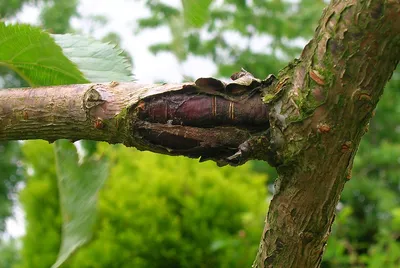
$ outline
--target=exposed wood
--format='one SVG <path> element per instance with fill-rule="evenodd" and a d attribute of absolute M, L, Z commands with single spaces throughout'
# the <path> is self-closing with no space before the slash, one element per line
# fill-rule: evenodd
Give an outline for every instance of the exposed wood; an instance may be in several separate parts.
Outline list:
<path fill-rule="evenodd" d="M 83 139 L 120 143 L 143 150 L 172 155 L 183 155 L 204 160 L 213 159 L 220 165 L 230 164 L 237 165 L 255 158 L 267 160 L 264 154 L 257 151 L 258 145 L 269 141 L 263 136 L 269 127 L 268 120 L 268 108 L 262 101 L 260 95 L 265 88 L 271 85 L 274 79 L 269 78 L 263 81 L 256 79 L 248 72 L 240 72 L 233 82 L 225 83 L 214 78 L 200 78 L 194 83 L 147 85 L 132 83 L 106 83 L 0 90 L 0 140 L 44 139 L 52 142 L 58 139 L 69 139 L 73 141 Z"/>

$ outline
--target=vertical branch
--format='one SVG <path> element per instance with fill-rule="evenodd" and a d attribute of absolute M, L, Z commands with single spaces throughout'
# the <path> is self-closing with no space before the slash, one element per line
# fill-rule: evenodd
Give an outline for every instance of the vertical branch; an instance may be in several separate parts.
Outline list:
<path fill-rule="evenodd" d="M 376 0 L 364 1 L 350 1 L 332 1 L 323 14 L 313 39 L 305 48 L 299 61 L 295 61 L 280 73 L 275 89 L 283 96 L 268 102 L 271 107 L 270 119 L 272 142 L 279 145 L 277 156 L 283 164 L 278 167 L 279 178 L 276 183 L 276 192 L 270 206 L 259 250 L 253 267 L 319 267 L 334 218 L 334 212 L 345 182 L 351 178 L 352 163 L 360 141 L 386 83 L 390 78 L 400 58 L 400 2 L 391 0 L 381 1 Z"/>

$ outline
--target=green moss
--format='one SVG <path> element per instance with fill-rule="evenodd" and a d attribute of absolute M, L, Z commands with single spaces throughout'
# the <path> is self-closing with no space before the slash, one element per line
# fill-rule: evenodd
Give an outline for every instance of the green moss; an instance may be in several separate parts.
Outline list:
<path fill-rule="evenodd" d="M 336 100 L 338 106 L 341 107 L 343 107 L 345 103 L 345 97 L 343 95 L 339 95 L 335 98 L 337 98 L 337 102 Z"/>
<path fill-rule="evenodd" d="M 268 103 L 276 96 L 273 94 L 266 94 L 265 96 L 264 94 L 263 101 L 264 103 Z"/>
<path fill-rule="evenodd" d="M 130 107 L 122 109 L 120 113 L 114 118 L 114 120 L 125 121 L 127 116 L 130 109 Z"/>
<path fill-rule="evenodd" d="M 333 74 L 334 66 L 334 61 L 330 52 L 326 52 L 323 59 L 323 63 L 325 67 L 325 68 L 316 69 L 323 75 L 323 76 L 325 80 L 325 87 L 328 88 L 332 87 L 334 83 L 334 81 L 335 75 Z"/>
<path fill-rule="evenodd" d="M 121 112 L 113 118 L 104 122 L 107 124 L 112 124 L 116 126 L 118 132 L 121 132 L 121 130 L 125 130 L 123 131 L 127 136 L 130 131 L 129 126 L 132 124 L 129 124 L 128 119 L 129 121 L 131 120 L 131 116 L 129 114 L 130 107 L 129 107 L 121 110 Z"/>

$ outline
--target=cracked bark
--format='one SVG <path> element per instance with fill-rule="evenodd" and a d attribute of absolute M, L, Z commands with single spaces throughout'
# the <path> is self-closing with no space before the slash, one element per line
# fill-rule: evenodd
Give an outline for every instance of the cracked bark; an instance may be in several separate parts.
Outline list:
<path fill-rule="evenodd" d="M 268 155 L 258 151 L 267 140 L 263 135 L 268 128 L 268 109 L 260 97 L 263 90 L 271 85 L 275 78 L 271 76 L 264 80 L 255 79 L 249 72 L 242 71 L 234 75 L 234 81 L 228 83 L 212 78 L 201 78 L 192 83 L 169 85 L 144 85 L 133 83 L 105 83 L 19 89 L 0 90 L 0 140 L 35 139 L 43 139 L 51 142 L 62 138 L 74 141 L 82 139 L 120 143 L 140 149 L 171 155 L 183 155 L 204 161 L 211 159 L 222 165 L 230 164 L 239 165 L 250 159 L 259 159 L 268 160 Z"/>
<path fill-rule="evenodd" d="M 244 95 L 241 86 L 229 87 L 214 79 L 198 80 L 198 84 L 165 85 L 109 84 L 78 85 L 30 89 L 18 89 L 0 90 L 0 140 L 27 139 L 41 138 L 51 141 L 61 138 L 101 140 L 173 155 L 181 154 L 193 157 L 204 156 L 222 163 L 240 164 L 249 159 L 264 159 L 277 167 L 279 177 L 276 182 L 276 192 L 271 203 L 254 267 L 318 267 L 333 223 L 335 209 L 345 182 L 351 178 L 351 167 L 358 145 L 386 83 L 390 78 L 400 58 L 400 2 L 396 0 L 379 1 L 375 0 L 364 1 L 348 0 L 344 1 L 332 1 L 322 16 L 314 37 L 304 49 L 300 59 L 289 64 L 278 76 L 278 80 L 272 84 L 257 80 L 253 86 L 253 78 L 246 82 Z M 205 105 L 210 104 L 210 113 L 203 116 L 207 120 L 199 125 L 193 124 L 193 114 L 181 117 L 177 124 L 170 115 L 178 115 L 179 111 L 159 113 L 165 106 L 156 98 L 162 94 L 179 94 L 187 89 L 198 90 L 209 98 Z M 254 88 L 267 105 L 267 119 L 253 113 L 230 103 L 239 96 L 250 94 L 254 97 Z M 219 115 L 229 121 L 229 125 L 218 125 L 224 122 L 209 115 Z M 242 122 L 265 122 L 256 128 Z M 218 107 L 228 107 L 217 113 L 215 97 L 224 98 L 218 100 Z M 243 112 L 242 117 L 236 117 L 236 112 Z"/>

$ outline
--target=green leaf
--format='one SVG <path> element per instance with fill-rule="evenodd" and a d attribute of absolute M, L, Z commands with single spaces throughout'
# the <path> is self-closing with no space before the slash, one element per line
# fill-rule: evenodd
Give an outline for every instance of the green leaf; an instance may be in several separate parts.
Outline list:
<path fill-rule="evenodd" d="M 93 233 L 93 226 L 95 222 L 96 211 L 97 193 L 107 177 L 108 169 L 108 164 L 106 160 L 93 160 L 95 149 L 96 151 L 96 143 L 92 141 L 82 141 L 82 145 L 85 155 L 82 166 L 78 164 L 78 159 L 75 148 L 68 142 L 58 140 L 55 144 L 61 208 L 63 223 L 62 242 L 57 261 L 53 266 L 55 268 L 61 265 L 81 246 L 89 241 Z M 60 45 L 67 57 L 74 62 L 91 82 L 118 81 L 132 81 L 132 77 L 129 64 L 125 58 L 120 55 L 122 51 L 109 44 L 102 43 L 92 39 L 81 36 L 71 35 L 53 35 L 58 45 Z M 66 157 L 72 158 L 67 162 Z"/>
<path fill-rule="evenodd" d="M 41 86 L 80 83 L 88 82 L 76 67 L 63 53 L 60 47 L 56 44 L 51 36 L 38 28 L 27 25 L 7 25 L 3 22 L 0 22 L 0 64 L 5 66 L 15 71 L 32 86 Z"/>
<path fill-rule="evenodd" d="M 182 3 L 184 10 L 183 12 L 185 21 L 187 25 L 198 28 L 202 27 L 207 21 L 209 18 L 210 13 L 209 10 L 210 5 L 212 2 L 212 0 L 182 0 Z"/>
<path fill-rule="evenodd" d="M 80 164 L 78 155 L 75 147 L 70 141 L 64 140 L 58 140 L 55 147 L 56 165 L 59 189 L 59 195 L 63 222 L 62 231 L 62 241 L 58 257 L 56 262 L 51 268 L 60 267 L 71 255 L 74 251 L 91 239 L 96 218 L 96 212 L 97 194 L 108 176 L 108 169 L 109 167 L 107 159 L 94 155 L 90 158 L 85 158 Z"/>
<path fill-rule="evenodd" d="M 131 72 L 131 67 L 126 58 L 121 55 L 122 50 L 116 48 L 115 46 L 108 43 L 104 43 L 87 37 L 76 35 L 67 34 L 65 35 L 53 35 L 56 42 L 62 49 L 65 55 L 78 66 L 88 80 L 92 82 L 98 82 L 117 81 L 121 82 L 128 81 L 132 81 L 133 79 Z"/>

